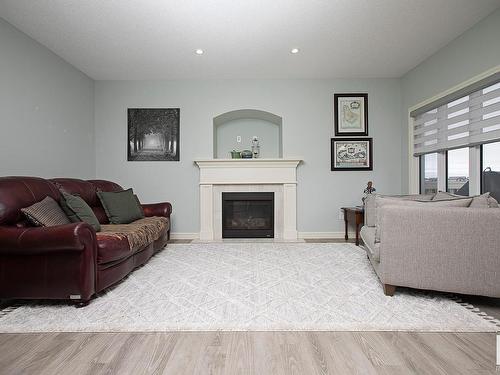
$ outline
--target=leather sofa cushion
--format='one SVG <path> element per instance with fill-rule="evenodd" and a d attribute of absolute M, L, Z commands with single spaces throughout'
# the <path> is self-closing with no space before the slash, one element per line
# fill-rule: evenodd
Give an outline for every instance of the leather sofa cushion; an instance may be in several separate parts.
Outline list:
<path fill-rule="evenodd" d="M 109 222 L 108 218 L 97 195 L 98 190 L 99 191 L 111 192 L 123 190 L 121 186 L 113 182 L 104 180 L 89 180 L 87 181 L 78 179 L 66 178 L 57 178 L 49 180 L 61 191 L 73 195 L 80 196 L 92 209 L 100 224 L 108 224 Z"/>
<path fill-rule="evenodd" d="M 160 217 L 148 217 L 129 224 L 112 225 L 112 224 L 102 226 L 102 231 L 97 233 L 98 251 L 98 263 L 101 264 L 112 262 L 129 256 L 141 250 L 163 236 L 170 229 L 170 222 L 168 218 Z"/>
<path fill-rule="evenodd" d="M 104 264 L 116 261 L 128 257 L 133 254 L 133 251 L 130 249 L 128 241 L 126 237 L 118 237 L 108 233 L 100 232 L 97 235 L 98 252 L 97 256 L 97 260 L 98 264 Z"/>
<path fill-rule="evenodd" d="M 170 229 L 170 222 L 168 218 L 162 217 L 148 217 L 136 221 L 130 224 L 123 224 L 115 225 L 111 224 L 102 226 L 102 231 L 114 236 L 122 238 L 127 238 L 130 247 L 135 251 L 155 241 Z"/>
<path fill-rule="evenodd" d="M 56 187 L 48 181 L 44 179 L 36 177 L 0 177 L 0 225 L 17 225 L 17 223 L 25 221 L 25 216 L 21 213 L 21 208 L 29 207 L 35 203 L 40 201 L 49 196 L 58 202 L 60 198 L 60 194 Z"/>
<path fill-rule="evenodd" d="M 90 182 L 84 180 L 68 178 L 56 178 L 51 180 L 54 184 L 60 191 L 64 193 L 81 197 L 90 207 L 100 206 L 100 203 L 97 197 L 96 192 L 96 187 Z"/>

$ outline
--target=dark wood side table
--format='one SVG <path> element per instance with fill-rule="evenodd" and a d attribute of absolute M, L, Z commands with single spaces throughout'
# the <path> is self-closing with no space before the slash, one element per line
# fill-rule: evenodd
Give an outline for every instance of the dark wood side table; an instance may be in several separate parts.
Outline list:
<path fill-rule="evenodd" d="M 348 224 L 350 219 L 355 223 L 356 233 L 356 245 L 359 246 L 359 232 L 360 228 L 364 223 L 364 207 L 341 207 L 344 213 L 345 229 L 345 240 L 348 241 Z"/>

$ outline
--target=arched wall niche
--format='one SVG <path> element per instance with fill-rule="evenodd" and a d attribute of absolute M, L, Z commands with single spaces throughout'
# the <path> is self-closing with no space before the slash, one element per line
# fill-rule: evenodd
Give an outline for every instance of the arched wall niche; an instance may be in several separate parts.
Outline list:
<path fill-rule="evenodd" d="M 254 135 L 259 138 L 261 149 L 261 158 L 283 158 L 282 127 L 282 117 L 269 112 L 253 109 L 240 109 L 221 114 L 213 118 L 213 159 L 230 158 L 230 151 L 234 149 L 241 151 L 245 149 L 251 149 L 251 140 Z M 236 141 L 236 136 L 241 136 L 241 144 Z"/>

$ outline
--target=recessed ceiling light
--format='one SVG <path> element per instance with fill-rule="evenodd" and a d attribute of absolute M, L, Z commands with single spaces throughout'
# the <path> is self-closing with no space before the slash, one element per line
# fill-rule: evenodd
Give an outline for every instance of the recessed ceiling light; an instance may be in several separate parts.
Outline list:
<path fill-rule="evenodd" d="M 298 48 L 294 48 L 289 51 L 293 54 L 297 54 L 299 51 L 299 49 Z"/>
<path fill-rule="evenodd" d="M 195 52 L 197 55 L 201 55 L 205 52 L 201 49 L 196 49 Z"/>

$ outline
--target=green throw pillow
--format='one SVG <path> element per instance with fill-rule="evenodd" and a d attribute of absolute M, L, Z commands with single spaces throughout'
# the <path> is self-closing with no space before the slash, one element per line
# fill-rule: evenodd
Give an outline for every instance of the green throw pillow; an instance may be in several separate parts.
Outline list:
<path fill-rule="evenodd" d="M 62 195 L 63 196 L 60 203 L 63 210 L 69 218 L 71 222 L 79 222 L 83 221 L 89 224 L 98 232 L 99 232 L 101 228 L 98 220 L 91 208 L 81 197 L 73 195 L 68 194 L 63 192 Z"/>
<path fill-rule="evenodd" d="M 127 190 L 115 192 L 96 192 L 103 206 L 111 224 L 127 224 L 137 220 L 143 218 L 144 214 L 131 188 Z"/>

